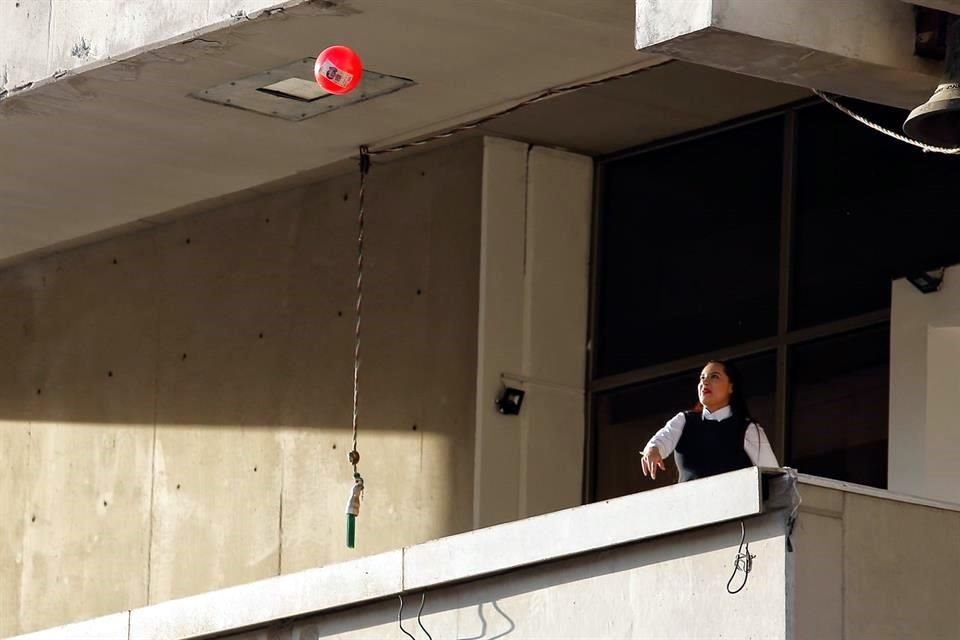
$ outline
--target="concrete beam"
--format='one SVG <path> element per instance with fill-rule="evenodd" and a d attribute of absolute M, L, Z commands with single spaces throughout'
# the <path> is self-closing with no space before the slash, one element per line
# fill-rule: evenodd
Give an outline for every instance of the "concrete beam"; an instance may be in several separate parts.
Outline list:
<path fill-rule="evenodd" d="M 913 5 L 916 5 L 960 15 L 960 0 L 901 0 Z"/>
<path fill-rule="evenodd" d="M 83 2 L 58 2 L 54 0 L 20 0 L 0 3 L 0 97 L 37 87 L 65 76 L 90 70 L 176 42 L 185 41 L 238 22 L 274 14 L 301 3 L 305 0 L 151 0 L 87 0 Z"/>
<path fill-rule="evenodd" d="M 824 2 L 819 0 L 636 0 L 636 49 L 668 55 L 674 58 L 769 80 L 812 88 L 905 108 L 911 108 L 925 101 L 939 82 L 942 64 L 914 57 L 913 50 L 915 33 L 913 9 L 902 0 L 845 0 L 841 2 Z"/>

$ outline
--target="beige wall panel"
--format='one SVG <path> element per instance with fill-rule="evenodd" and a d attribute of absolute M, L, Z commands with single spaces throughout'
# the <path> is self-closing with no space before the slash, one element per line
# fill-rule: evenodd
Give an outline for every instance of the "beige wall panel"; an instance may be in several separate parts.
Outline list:
<path fill-rule="evenodd" d="M 0 420 L 0 502 L 3 506 L 5 524 L 0 529 L 0 637 L 5 637 L 23 630 L 20 623 L 22 598 L 23 544 L 26 528 L 36 524 L 30 522 L 31 515 L 26 512 L 26 502 L 30 484 L 28 469 L 31 442 L 29 422 Z"/>
<path fill-rule="evenodd" d="M 422 366 L 424 370 L 423 387 L 420 391 L 425 400 L 422 412 L 422 455 L 421 508 L 433 517 L 424 519 L 421 541 L 472 529 L 473 480 L 478 346 L 478 303 L 481 213 L 482 144 L 478 139 L 460 151 L 458 158 L 449 160 L 439 157 L 434 167 L 426 169 L 426 179 L 433 177 L 439 184 L 432 201 L 428 233 L 430 248 L 426 290 L 427 348 Z"/>
<path fill-rule="evenodd" d="M 590 237 L 593 185 L 593 160 L 589 157 L 535 146 L 530 152 L 528 184 L 528 240 L 526 258 L 528 277 L 528 343 L 526 349 L 533 377 L 582 389 L 586 374 L 586 356 Z"/>
<path fill-rule="evenodd" d="M 807 484 L 801 484 L 799 488 L 802 503 L 800 508 L 802 511 L 813 510 L 820 512 L 825 515 L 830 514 L 839 517 L 842 515 L 844 498 L 844 493 L 838 490 L 815 486 Z"/>
<path fill-rule="evenodd" d="M 28 419 L 36 390 L 43 381 L 45 366 L 42 350 L 38 346 L 36 333 L 37 310 L 44 292 L 46 265 L 41 262 L 37 262 L 0 272 L 0 300 L 3 312 L 0 316 L 0 351 L 3 355 L 3 365 L 0 369 L 0 399 L 0 420 L 20 421 Z"/>
<path fill-rule="evenodd" d="M 142 427 L 80 425 L 60 423 L 33 424 L 27 477 L 34 479 L 26 501 L 27 521 L 22 541 L 20 631 L 30 631 L 70 621 L 82 620 L 146 604 L 146 575 L 149 531 L 149 475 L 151 460 L 151 432 Z"/>
<path fill-rule="evenodd" d="M 517 519 L 520 515 L 520 495 L 522 458 L 520 417 L 499 414 L 493 402 L 502 389 L 501 374 L 522 375 L 524 286 L 523 269 L 526 243 L 527 163 L 529 145 L 514 141 L 488 137 L 484 139 L 482 182 L 481 246 L 480 253 L 477 392 L 475 443 L 473 527 L 485 527 Z M 511 380 L 510 386 L 522 386 Z"/>
<path fill-rule="evenodd" d="M 0 372 L 0 494 L 0 504 L 3 508 L 4 524 L 0 529 L 0 638 L 21 631 L 19 621 L 22 593 L 23 540 L 26 527 L 31 526 L 30 514 L 26 513 L 26 500 L 32 483 L 28 473 L 31 441 L 28 417 L 40 369 L 40 360 L 35 343 L 33 304 L 40 291 L 41 268 L 0 271 L 0 300 L 4 301 L 3 311 L 0 315 L 0 351 L 4 359 Z"/>
<path fill-rule="evenodd" d="M 293 269 L 296 310 L 291 330 L 289 390 L 297 399 L 288 403 L 289 423 L 303 427 L 284 436 L 283 572 L 288 572 L 407 545 L 470 528 L 473 467 L 473 406 L 475 389 L 480 159 L 479 140 L 392 163 L 376 163 L 368 177 L 365 222 L 364 297 L 361 348 L 359 435 L 360 466 L 367 488 L 358 523 L 357 550 L 346 549 L 344 509 L 352 482 L 347 453 L 351 447 L 352 382 L 358 177 L 353 174 L 307 189 L 306 201 L 316 203 L 316 214 L 303 216 Z"/>
<path fill-rule="evenodd" d="M 26 499 L 28 517 L 22 539 L 21 598 L 19 615 L 21 631 L 36 629 L 71 620 L 87 618 L 146 604 L 146 587 L 153 432 L 155 315 L 153 268 L 156 260 L 150 236 L 135 234 L 49 258 L 41 262 L 40 293 L 34 299 L 36 339 L 30 349 L 44 362 L 40 372 L 27 374 L 36 385 L 28 410 L 32 421 L 26 477 L 30 482 Z"/>
<path fill-rule="evenodd" d="M 795 596 L 794 607 L 796 640 L 843 640 L 843 526 L 841 518 L 801 512 L 794 529 L 793 538 L 795 553 Z M 803 487 L 805 505 L 807 501 L 807 488 Z"/>
<path fill-rule="evenodd" d="M 156 257 L 153 237 L 147 233 L 136 233 L 53 256 L 38 262 L 43 268 L 40 278 L 41 292 L 34 305 L 37 354 L 42 358 L 33 405 L 29 410 L 33 421 L 107 424 L 152 425 L 154 417 L 154 399 L 156 335 Z"/>
<path fill-rule="evenodd" d="M 533 388 L 525 399 L 523 409 L 529 418 L 526 427 L 526 481 L 523 489 L 525 493 L 526 515 L 531 516 L 567 508 L 581 504 L 583 452 L 584 436 L 583 432 L 584 400 L 581 394 Z"/>
<path fill-rule="evenodd" d="M 521 514 L 527 516 L 581 504 L 584 436 L 584 387 L 586 372 L 586 356 L 590 233 L 593 185 L 593 160 L 588 157 L 535 146 L 529 156 L 527 211 L 526 289 L 524 359 L 526 372 L 532 378 L 528 392 L 531 397 L 531 410 L 524 415 L 525 473 Z"/>
<path fill-rule="evenodd" d="M 927 640 L 948 640 L 960 637 L 960 591 L 956 588 L 960 569 L 960 513 L 847 494 L 844 514 L 845 640 L 892 640 L 906 638 L 923 638 Z"/>
<path fill-rule="evenodd" d="M 289 273 L 302 193 L 289 192 L 234 205 L 207 215 L 190 218 L 157 230 L 157 243 L 161 264 L 156 463 L 150 585 L 151 603 L 274 575 L 279 571 L 281 471 L 280 444 L 274 431 L 280 411 L 276 398 L 283 384 L 280 374 L 289 325 Z"/>

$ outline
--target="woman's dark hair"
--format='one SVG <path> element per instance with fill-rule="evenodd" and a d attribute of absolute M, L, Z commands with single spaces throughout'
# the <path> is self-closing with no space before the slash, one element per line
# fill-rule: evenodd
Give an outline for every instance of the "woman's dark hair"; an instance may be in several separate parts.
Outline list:
<path fill-rule="evenodd" d="M 745 400 L 746 396 L 746 387 L 742 376 L 739 370 L 731 361 L 716 360 L 712 360 L 706 364 L 712 363 L 721 365 L 730 382 L 733 386 L 733 391 L 730 397 L 729 405 L 733 415 L 740 416 L 746 419 L 748 423 L 754 420 Z"/>

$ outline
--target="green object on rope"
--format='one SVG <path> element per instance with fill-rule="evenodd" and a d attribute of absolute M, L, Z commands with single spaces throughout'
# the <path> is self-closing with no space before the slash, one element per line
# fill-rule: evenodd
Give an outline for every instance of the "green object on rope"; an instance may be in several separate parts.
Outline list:
<path fill-rule="evenodd" d="M 352 549 L 355 548 L 356 520 L 356 516 L 352 514 L 347 514 L 347 547 Z"/>

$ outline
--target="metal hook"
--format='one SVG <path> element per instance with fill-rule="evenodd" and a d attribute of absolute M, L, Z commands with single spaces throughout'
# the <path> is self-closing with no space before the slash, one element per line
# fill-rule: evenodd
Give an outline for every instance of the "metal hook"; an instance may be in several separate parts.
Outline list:
<path fill-rule="evenodd" d="M 433 640 L 431 635 L 424 626 L 421 621 L 421 614 L 423 610 L 425 602 L 425 592 L 422 592 L 421 597 L 421 602 L 420 607 L 418 611 L 417 618 L 417 622 L 421 629 L 427 636 L 429 640 Z"/>
<path fill-rule="evenodd" d="M 369 172 L 371 161 L 368 145 L 361 145 L 359 149 L 360 149 L 360 171 L 362 176 L 364 176 Z"/>
<path fill-rule="evenodd" d="M 402 624 L 402 615 L 404 606 L 402 594 L 398 594 L 400 602 L 400 606 L 397 619 L 400 630 L 411 640 L 417 640 L 414 636 L 405 630 Z"/>

